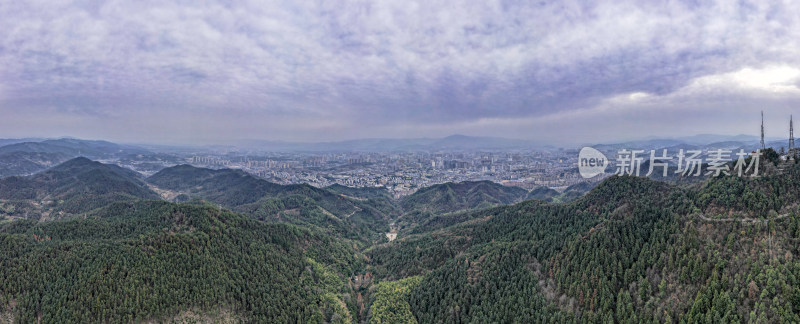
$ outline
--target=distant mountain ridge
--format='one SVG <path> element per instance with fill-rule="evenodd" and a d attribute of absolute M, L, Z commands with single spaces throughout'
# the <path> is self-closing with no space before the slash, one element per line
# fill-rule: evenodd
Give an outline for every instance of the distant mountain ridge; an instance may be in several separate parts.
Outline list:
<path fill-rule="evenodd" d="M 255 140 L 239 141 L 233 145 L 254 149 L 269 151 L 306 151 L 310 152 L 333 151 L 371 151 L 375 152 L 392 151 L 425 151 L 448 150 L 513 149 L 531 149 L 543 146 L 535 142 L 526 140 L 492 137 L 470 136 L 456 134 L 442 138 L 379 139 L 363 139 L 327 142 L 300 143 Z"/>
<path fill-rule="evenodd" d="M 632 149 L 656 149 L 669 148 L 677 150 L 681 148 L 686 149 L 717 148 L 754 150 L 760 148 L 760 136 L 743 134 L 735 135 L 701 134 L 698 135 L 670 138 L 653 137 L 644 139 L 614 142 L 590 143 L 584 143 L 600 150 L 621 149 L 621 148 Z M 788 131 L 785 138 L 768 137 L 764 139 L 766 147 L 773 147 L 777 149 L 788 145 Z"/>
<path fill-rule="evenodd" d="M 570 186 L 560 193 L 553 189 L 546 187 L 539 187 L 529 192 L 526 199 L 536 199 L 549 202 L 564 203 L 573 201 L 583 196 L 599 183 L 581 182 Z"/>
<path fill-rule="evenodd" d="M 312 229 L 287 224 L 260 222 L 209 204 L 198 205 L 180 204 L 161 201 L 114 202 L 83 217 L 51 222 L 23 220 L 0 224 L 0 322 L 25 323 L 45 322 L 49 323 L 164 322 L 187 323 L 292 322 L 323 323 L 319 318 L 352 318 L 347 307 L 356 308 L 354 299 L 344 302 L 338 297 L 347 277 L 363 264 L 356 249 L 347 242 Z"/>
<path fill-rule="evenodd" d="M 0 178 L 10 176 L 32 174 L 43 170 L 56 164 L 62 163 L 70 158 L 68 154 L 60 153 L 28 152 L 20 152 L 19 151 L 0 154 Z"/>
<path fill-rule="evenodd" d="M 527 197 L 528 191 L 518 187 L 506 186 L 489 181 L 466 181 L 457 183 L 450 182 L 422 188 L 412 194 L 401 199 L 401 205 L 406 212 L 418 211 L 436 213 L 445 213 L 468 209 L 485 208 L 496 205 L 517 203 Z"/>
<path fill-rule="evenodd" d="M 79 213 L 103 206 L 110 201 L 119 201 L 143 199 L 161 199 L 154 191 L 150 190 L 139 174 L 134 171 L 125 169 L 118 166 L 93 161 L 79 156 L 40 173 L 26 177 L 14 176 L 0 179 L 0 199 L 13 200 L 24 200 L 43 201 L 47 202 L 43 208 L 70 213 Z"/>
<path fill-rule="evenodd" d="M 255 202 L 265 196 L 276 196 L 285 192 L 291 188 L 264 180 L 256 178 L 240 170 L 228 169 L 214 169 L 200 168 L 184 164 L 164 169 L 149 177 L 146 181 L 161 188 L 185 192 L 222 205 L 231 208 L 241 205 Z"/>
<path fill-rule="evenodd" d="M 136 154 L 148 153 L 148 151 L 138 147 L 126 145 L 122 145 L 106 141 L 94 140 L 84 140 L 68 138 L 63 138 L 59 139 L 50 139 L 41 141 L 29 142 L 19 142 L 0 147 L 0 154 L 16 152 L 58 153 L 75 156 L 100 157 L 119 153 Z"/>
<path fill-rule="evenodd" d="M 123 145 L 105 141 L 85 140 L 70 138 L 62 138 L 58 139 L 5 139 L 0 141 L 0 157 L 0 177 L 31 174 L 42 171 L 49 167 L 63 162 L 71 158 L 82 156 L 94 159 L 102 159 L 152 153 L 142 148 L 129 145 Z"/>
<path fill-rule="evenodd" d="M 0 178 L 0 309 L 0 322 L 146 322 L 459 323 L 553 322 L 566 323 L 800 323 L 800 249 L 800 163 L 780 162 L 772 149 L 759 177 L 722 176 L 705 178 L 699 183 L 670 183 L 644 177 L 612 175 L 597 184 L 581 183 L 569 187 L 562 193 L 544 187 L 533 191 L 482 181 L 438 184 L 397 200 L 386 196 L 386 189 L 274 184 L 234 169 L 213 170 L 184 165 L 167 168 L 146 179 L 134 171 L 78 157 L 31 176 Z M 177 191 L 191 200 L 185 203 L 161 201 L 152 189 Z M 41 218 L 17 216 L 15 208 L 36 208 L 41 205 Z M 576 194 L 581 196 L 567 203 L 548 203 L 538 197 L 556 197 L 562 202 Z M 654 146 L 675 144 L 668 141 L 653 141 Z M 389 242 L 387 230 L 398 236 Z M 721 147 L 737 141 L 720 141 Z"/>
<path fill-rule="evenodd" d="M 324 152 L 341 151 L 366 152 L 411 151 L 466 150 L 519 150 L 552 149 L 558 146 L 571 149 L 576 146 L 559 141 L 551 143 L 541 140 L 532 140 L 485 136 L 474 136 L 456 134 L 440 138 L 368 138 L 337 141 L 315 142 L 299 142 L 264 140 L 257 139 L 228 141 L 224 144 L 201 146 L 208 148 L 238 148 L 259 151 L 286 152 Z M 111 154 L 142 154 L 153 153 L 143 147 L 119 144 L 100 140 L 85 140 L 66 137 L 57 139 L 39 139 L 35 138 L 17 139 L 0 139 L 0 154 L 14 152 L 62 153 L 75 156 L 81 155 L 93 158 L 98 158 Z M 578 146 L 585 145 L 607 150 L 625 148 L 647 149 L 697 147 L 711 145 L 717 143 L 727 143 L 731 147 L 755 148 L 760 145 L 758 136 L 742 134 L 736 135 L 700 134 L 691 136 L 673 137 L 653 137 L 627 141 L 584 143 Z M 768 136 L 766 145 L 778 148 L 788 145 L 788 140 Z M 169 150 L 195 150 L 198 146 L 171 146 L 145 145 L 156 150 L 167 148 Z"/>
<path fill-rule="evenodd" d="M 396 207 L 392 206 L 385 198 L 377 200 L 352 198 L 348 196 L 305 184 L 287 185 L 276 184 L 263 179 L 259 179 L 240 170 L 226 169 L 213 170 L 185 165 L 179 165 L 164 169 L 148 178 L 148 182 L 160 188 L 176 191 L 191 198 L 200 198 L 249 215 L 260 220 L 271 221 L 280 220 L 323 227 L 331 227 L 349 237 L 365 239 L 372 234 L 377 239 L 378 233 L 387 231 L 390 215 Z"/>
<path fill-rule="evenodd" d="M 423 188 L 411 195 L 396 200 L 383 188 L 353 188 L 337 185 L 326 188 L 316 188 L 309 185 L 281 185 L 254 177 L 240 170 L 224 169 L 213 170 L 185 165 L 179 165 L 164 169 L 148 178 L 148 182 L 160 188 L 175 191 L 191 198 L 200 198 L 249 215 L 259 219 L 271 221 L 282 219 L 291 222 L 309 223 L 319 226 L 332 226 L 344 231 L 343 222 L 359 228 L 363 231 L 385 231 L 390 219 L 398 219 L 405 223 L 415 223 L 440 214 L 472 209 L 481 209 L 520 202 L 526 198 L 528 191 L 518 187 L 505 186 L 489 181 L 471 181 L 439 184 Z"/>

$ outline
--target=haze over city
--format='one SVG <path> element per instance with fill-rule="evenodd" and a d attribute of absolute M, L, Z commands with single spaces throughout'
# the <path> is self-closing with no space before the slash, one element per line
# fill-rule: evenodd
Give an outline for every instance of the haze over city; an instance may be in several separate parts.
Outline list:
<path fill-rule="evenodd" d="M 631 1 L 514 3 L 505 1 L 421 2 L 397 1 L 298 2 L 294 1 L 224 2 L 25 1 L 0 3 L 0 137 L 75 137 L 130 142 L 203 144 L 245 139 L 288 141 L 326 141 L 365 138 L 438 138 L 456 134 L 524 139 L 547 143 L 604 142 L 654 136 L 675 137 L 701 133 L 758 135 L 760 109 L 765 111 L 767 129 L 783 134 L 790 113 L 800 113 L 800 9 L 789 2 L 662 3 Z"/>
<path fill-rule="evenodd" d="M 317 324 L 470 323 L 800 323 L 800 146 L 795 139 L 800 119 L 800 6 L 798 1 L 472 0 L 171 0 L 0 0 L 0 323 L 312 323 Z"/>

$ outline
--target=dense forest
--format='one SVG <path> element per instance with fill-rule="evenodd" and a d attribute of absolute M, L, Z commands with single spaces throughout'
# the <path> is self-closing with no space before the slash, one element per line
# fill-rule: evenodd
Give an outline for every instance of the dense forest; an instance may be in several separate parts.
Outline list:
<path fill-rule="evenodd" d="M 469 221 L 412 235 L 366 251 L 372 261 L 371 268 L 380 279 L 393 280 L 422 275 L 422 282 L 404 293 L 418 322 L 609 322 L 745 322 L 760 323 L 800 321 L 800 262 L 794 259 L 800 238 L 800 216 L 797 211 L 799 171 L 795 165 L 788 165 L 783 172 L 752 179 L 728 176 L 711 179 L 697 186 L 681 187 L 638 177 L 611 177 L 583 197 L 570 204 L 549 204 L 532 201 L 477 212 Z"/>
<path fill-rule="evenodd" d="M 25 152 L 7 152 L 5 153 L 0 153 L 0 177 L 4 177 L 18 175 L 32 174 L 46 169 L 51 166 L 55 165 L 68 160 L 68 156 L 62 153 Z"/>
<path fill-rule="evenodd" d="M 598 185 L 582 184 L 559 193 L 543 189 L 531 191 L 482 182 L 437 185 L 398 200 L 381 189 L 277 185 L 235 170 L 213 170 L 182 166 L 170 167 L 145 180 L 133 171 L 78 158 L 32 176 L 0 178 L 0 322 L 193 322 L 428 323 L 564 322 L 569 323 L 695 323 L 699 322 L 800 323 L 800 260 L 795 259 L 800 241 L 800 165 L 772 159 L 762 165 L 761 177 L 720 176 L 700 181 L 657 181 L 641 177 L 612 176 Z M 390 243 L 384 236 L 391 226 L 398 229 L 399 237 Z"/>
<path fill-rule="evenodd" d="M 113 165 L 104 164 L 80 157 L 67 161 L 45 171 L 28 177 L 14 176 L 0 179 L 0 199 L 12 204 L 29 206 L 27 210 L 17 210 L 26 213 L 26 217 L 38 219 L 57 219 L 66 215 L 83 213 L 99 208 L 116 201 L 129 201 L 143 199 L 159 199 L 158 195 L 149 188 L 138 173 Z"/>
<path fill-rule="evenodd" d="M 397 206 L 382 195 L 369 199 L 349 196 L 339 193 L 306 185 L 282 185 L 256 178 L 242 171 L 229 169 L 213 170 L 193 167 L 188 165 L 180 165 L 162 170 L 147 179 L 148 182 L 161 188 L 178 192 L 189 197 L 199 198 L 248 215 L 263 221 L 281 221 L 327 229 L 347 238 L 367 241 L 380 239 L 389 229 L 388 225 L 393 215 L 397 213 Z"/>
<path fill-rule="evenodd" d="M 227 311 L 235 318 L 258 322 L 323 322 L 338 318 L 341 322 L 351 318 L 342 296 L 344 286 L 342 279 L 364 265 L 348 242 L 288 224 L 259 222 L 211 205 L 198 206 L 165 202 L 138 202 L 133 203 L 115 203 L 95 212 L 88 218 L 39 223 L 31 220 L 4 223 L 0 229 L 0 288 L 2 305 L 12 305 L 17 322 L 124 322 L 167 319 L 189 309 L 197 309 L 203 312 Z"/>

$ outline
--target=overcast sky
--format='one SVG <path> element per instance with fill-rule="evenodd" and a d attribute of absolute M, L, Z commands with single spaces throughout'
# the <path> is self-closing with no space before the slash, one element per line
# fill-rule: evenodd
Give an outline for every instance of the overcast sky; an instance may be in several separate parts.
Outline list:
<path fill-rule="evenodd" d="M 769 137 L 779 137 L 788 132 L 788 114 L 800 115 L 800 5 L 777 1 L 637 1 L 533 2 L 527 1 L 193 1 L 20 1 L 0 0 L 0 137 L 65 136 L 133 142 L 200 143 L 239 139 L 310 141 L 371 138 L 441 137 L 456 133 L 561 142 L 607 141 L 655 136 L 678 136 L 705 133 L 759 135 L 759 110 L 765 110 Z"/>

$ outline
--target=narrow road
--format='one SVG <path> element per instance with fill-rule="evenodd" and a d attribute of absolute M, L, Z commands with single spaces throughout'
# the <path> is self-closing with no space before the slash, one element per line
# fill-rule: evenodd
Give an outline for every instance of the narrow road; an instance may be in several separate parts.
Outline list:
<path fill-rule="evenodd" d="M 702 214 L 697 214 L 699 218 L 705 221 L 714 222 L 726 222 L 739 221 L 743 223 L 755 223 L 762 222 L 769 219 L 746 218 L 709 218 Z M 789 216 L 789 212 L 784 214 L 779 215 L 774 219 L 781 219 Z"/>
<path fill-rule="evenodd" d="M 363 210 L 363 209 L 357 206 L 353 206 L 357 209 L 355 210 L 349 214 L 344 217 L 347 218 L 348 218 L 355 214 L 355 213 Z"/>

